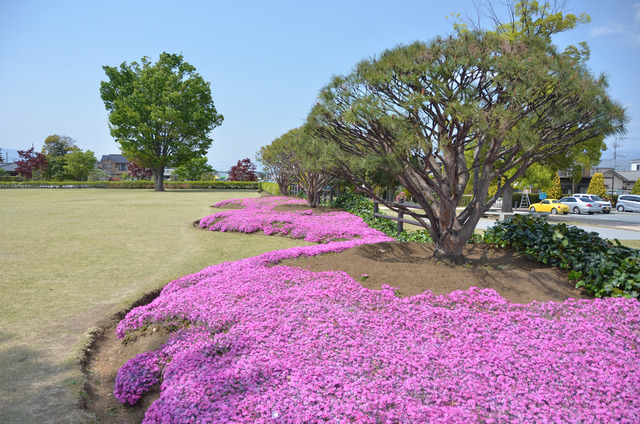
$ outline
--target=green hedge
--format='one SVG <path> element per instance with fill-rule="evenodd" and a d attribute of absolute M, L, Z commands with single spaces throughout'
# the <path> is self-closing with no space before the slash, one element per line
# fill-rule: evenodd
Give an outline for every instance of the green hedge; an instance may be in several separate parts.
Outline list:
<path fill-rule="evenodd" d="M 2 181 L 15 182 L 26 181 L 26 178 L 19 176 L 0 175 L 0 181 Z"/>
<path fill-rule="evenodd" d="M 640 250 L 622 246 L 617 240 L 613 242 L 602 239 L 596 232 L 587 232 L 577 227 L 564 224 L 551 225 L 544 219 L 523 215 L 517 215 L 498 222 L 485 232 L 484 242 L 503 247 L 509 247 L 533 260 L 564 269 L 569 270 L 569 278 L 576 282 L 576 287 L 582 287 L 597 297 L 629 297 L 638 298 L 640 293 Z"/>
<path fill-rule="evenodd" d="M 260 188 L 264 191 L 272 195 L 278 196 L 282 195 L 281 194 L 278 184 L 273 182 L 264 182 L 260 183 Z"/>
<path fill-rule="evenodd" d="M 135 181 L 65 181 L 61 182 L 41 181 L 6 182 L 0 180 L 0 188 L 8 189 L 15 188 L 99 188 L 122 189 L 153 189 L 155 186 L 153 181 L 143 180 L 137 180 Z M 241 189 L 256 190 L 261 189 L 261 185 L 267 183 L 244 181 L 193 181 L 189 182 L 181 181 L 165 181 L 164 184 L 165 189 Z"/>

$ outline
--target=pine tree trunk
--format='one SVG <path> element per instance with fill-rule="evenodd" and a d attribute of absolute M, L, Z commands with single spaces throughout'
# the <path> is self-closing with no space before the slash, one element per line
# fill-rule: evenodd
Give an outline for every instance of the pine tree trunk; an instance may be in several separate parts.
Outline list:
<path fill-rule="evenodd" d="M 288 190 L 289 186 L 288 181 L 287 181 L 280 179 L 277 181 L 279 189 L 281 195 L 286 196 L 288 195 Z"/>
<path fill-rule="evenodd" d="M 463 250 L 467 240 L 463 240 L 459 237 L 458 237 L 452 235 L 448 237 L 443 237 L 439 240 L 435 242 L 435 256 L 450 264 L 457 265 L 462 265 L 466 263 L 466 258 L 464 257 Z"/>
<path fill-rule="evenodd" d="M 318 195 L 317 184 L 317 180 L 314 176 L 309 176 L 309 183 L 306 192 L 307 199 L 308 205 L 312 208 L 316 208 L 317 206 Z"/>
<path fill-rule="evenodd" d="M 503 198 L 501 211 L 504 212 L 513 212 L 513 206 L 512 208 L 514 188 L 510 185 L 507 185 L 504 190 L 502 199 Z"/>

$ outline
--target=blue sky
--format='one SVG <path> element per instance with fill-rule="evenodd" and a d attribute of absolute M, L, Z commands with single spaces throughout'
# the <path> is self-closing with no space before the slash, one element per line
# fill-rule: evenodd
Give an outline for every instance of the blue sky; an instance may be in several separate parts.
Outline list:
<path fill-rule="evenodd" d="M 34 147 L 40 150 L 46 137 L 54 133 L 74 138 L 80 148 L 92 150 L 98 156 L 119 152 L 118 146 L 109 133 L 106 110 L 99 94 L 100 81 L 106 79 L 102 65 L 116 66 L 148 56 L 155 61 L 162 52 L 181 53 L 211 85 L 215 106 L 225 117 L 223 124 L 212 132 L 214 142 L 207 156 L 211 165 L 221 172 L 247 156 L 254 162 L 257 150 L 287 131 L 302 124 L 320 90 L 334 74 L 347 74 L 357 62 L 395 46 L 451 33 L 451 21 L 446 18 L 452 13 L 475 14 L 474 0 L 433 1 L 429 0 L 326 0 L 321 2 L 291 1 L 119 1 L 66 1 L 0 0 L 0 146 L 3 152 Z M 609 77 L 611 95 L 625 106 L 631 119 L 626 136 L 617 151 L 619 158 L 640 159 L 640 86 L 637 75 L 640 70 L 640 0 L 568 0 L 568 12 L 589 14 L 593 21 L 569 33 L 557 35 L 554 40 L 560 47 L 586 40 L 592 51 L 590 66 L 595 74 L 603 72 Z M 612 147 L 602 157 L 614 156 Z"/>

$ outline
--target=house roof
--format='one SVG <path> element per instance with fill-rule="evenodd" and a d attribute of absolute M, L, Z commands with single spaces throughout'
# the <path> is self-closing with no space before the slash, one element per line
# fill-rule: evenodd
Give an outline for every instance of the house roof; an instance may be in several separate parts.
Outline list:
<path fill-rule="evenodd" d="M 616 171 L 616 173 L 624 179 L 630 182 L 634 182 L 640 179 L 640 171 Z"/>
<path fill-rule="evenodd" d="M 108 161 L 106 160 L 111 160 L 115 162 L 116 163 L 129 163 L 129 160 L 124 157 L 123 155 L 117 154 L 111 154 L 107 155 L 103 155 L 100 161 L 101 162 Z"/>
<path fill-rule="evenodd" d="M 17 172 L 17 165 L 14 163 L 7 163 L 4 162 L 0 163 L 0 168 L 7 172 L 7 173 L 16 172 Z"/>

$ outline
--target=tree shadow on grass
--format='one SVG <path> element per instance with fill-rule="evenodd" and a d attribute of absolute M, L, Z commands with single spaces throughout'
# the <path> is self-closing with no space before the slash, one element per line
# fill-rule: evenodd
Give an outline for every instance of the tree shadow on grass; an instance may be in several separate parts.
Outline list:
<path fill-rule="evenodd" d="M 80 423 L 86 421 L 87 415 L 77 409 L 77 393 L 82 391 L 82 381 L 74 381 L 69 378 L 75 364 L 56 364 L 49 361 L 45 352 L 23 344 L 17 341 L 19 337 L 0 332 L 0 422 L 7 423 L 35 424 L 44 423 Z"/>

